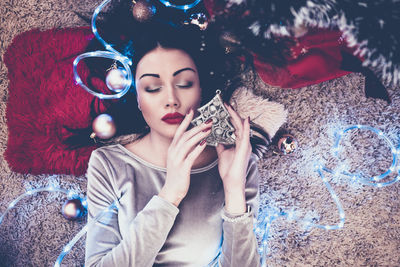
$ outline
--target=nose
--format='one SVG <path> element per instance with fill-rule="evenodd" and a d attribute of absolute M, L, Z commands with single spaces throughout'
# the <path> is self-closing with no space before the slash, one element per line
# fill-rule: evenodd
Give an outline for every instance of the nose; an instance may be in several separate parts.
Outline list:
<path fill-rule="evenodd" d="M 180 106 L 180 103 L 179 98 L 175 89 L 173 86 L 168 86 L 167 91 L 166 89 L 167 94 L 166 99 L 166 107 L 174 107 L 176 108 Z"/>

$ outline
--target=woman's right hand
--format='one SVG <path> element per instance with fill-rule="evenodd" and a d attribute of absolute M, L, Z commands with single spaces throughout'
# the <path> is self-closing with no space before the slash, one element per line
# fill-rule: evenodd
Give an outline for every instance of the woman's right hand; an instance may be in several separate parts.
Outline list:
<path fill-rule="evenodd" d="M 168 149 L 167 164 L 167 174 L 165 183 L 159 194 L 159 196 L 174 204 L 176 206 L 178 206 L 187 193 L 190 185 L 190 172 L 195 161 L 204 149 L 206 146 L 205 138 L 211 133 L 212 119 L 206 122 L 187 131 L 186 131 L 189 126 L 194 114 L 193 110 L 191 109 L 177 129 L 173 139 Z"/>

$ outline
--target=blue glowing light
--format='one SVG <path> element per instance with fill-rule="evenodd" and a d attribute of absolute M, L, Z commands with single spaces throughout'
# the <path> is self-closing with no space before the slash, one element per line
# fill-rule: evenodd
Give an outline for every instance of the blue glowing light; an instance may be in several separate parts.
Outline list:
<path fill-rule="evenodd" d="M 342 135 L 338 135 L 335 140 L 334 145 L 333 151 L 335 157 L 338 157 L 339 145 L 341 139 L 343 134 L 349 131 L 355 129 L 371 131 L 376 134 L 380 138 L 384 140 L 389 147 L 392 154 L 392 163 L 390 167 L 389 167 L 387 171 L 377 176 L 369 177 L 363 177 L 355 173 L 352 173 L 346 170 L 340 171 L 340 175 L 341 174 L 348 176 L 352 179 L 358 180 L 359 182 L 363 184 L 377 187 L 381 187 L 390 185 L 397 181 L 396 179 L 390 180 L 386 182 L 379 182 L 395 171 L 398 160 L 398 156 L 396 147 L 394 145 L 388 137 L 384 135 L 382 131 L 377 129 L 370 126 L 358 125 L 348 127 L 344 130 Z M 323 170 L 332 174 L 334 174 L 334 171 L 328 168 L 324 167 Z"/>
<path fill-rule="evenodd" d="M 86 234 L 88 228 L 92 226 L 100 219 L 106 214 L 112 210 L 116 210 L 117 208 L 116 202 L 112 203 L 108 208 L 101 212 L 89 223 L 84 226 L 74 237 L 67 245 L 65 245 L 62 251 L 58 257 L 54 265 L 56 267 L 61 266 L 61 263 L 64 257 L 69 253 L 71 249 L 76 243 L 80 238 Z"/>
<path fill-rule="evenodd" d="M 52 185 L 42 188 L 32 189 L 27 191 L 19 196 L 10 203 L 5 211 L 0 217 L 0 226 L 1 224 L 1 223 L 8 212 L 10 210 L 15 207 L 15 206 L 19 201 L 28 196 L 30 196 L 40 192 L 59 192 L 64 193 L 68 195 L 69 191 L 68 190 L 57 187 L 55 187 Z"/>
<path fill-rule="evenodd" d="M 369 126 L 359 125 L 349 127 L 337 134 L 332 151 L 335 157 L 338 157 L 339 147 L 340 140 L 345 133 L 353 129 L 364 130 L 368 130 L 376 133 L 378 137 L 383 139 L 390 148 L 393 159 L 392 163 L 388 170 L 380 175 L 371 177 L 364 177 L 358 173 L 352 173 L 341 168 L 334 170 L 327 168 L 318 162 L 314 163 L 314 171 L 316 171 L 330 194 L 337 207 L 339 214 L 339 222 L 334 225 L 324 225 L 315 223 L 311 220 L 306 219 L 296 216 L 292 210 L 287 212 L 273 213 L 270 207 L 264 208 L 259 214 L 258 221 L 255 226 L 256 232 L 260 236 L 262 236 L 261 247 L 259 250 L 261 257 L 261 262 L 262 266 L 266 266 L 267 241 L 271 225 L 274 220 L 279 217 L 285 217 L 287 220 L 296 221 L 303 224 L 306 228 L 311 227 L 327 230 L 335 230 L 343 228 L 345 223 L 345 213 L 337 195 L 332 188 L 324 174 L 326 172 L 335 175 L 344 175 L 349 177 L 353 181 L 358 181 L 363 184 L 379 188 L 390 185 L 400 180 L 400 166 L 397 167 L 399 152 L 387 136 L 386 137 L 382 131 Z M 383 179 L 397 170 L 398 174 L 395 178 L 386 182 L 379 182 Z"/>
<path fill-rule="evenodd" d="M 101 99 L 117 99 L 121 97 L 126 94 L 129 90 L 131 86 L 132 82 L 132 73 L 128 64 L 128 60 L 124 60 L 124 57 L 120 56 L 115 53 L 107 51 L 96 51 L 94 52 L 90 52 L 79 55 L 74 61 L 73 66 L 73 71 L 75 80 L 77 84 L 78 84 L 89 93 Z M 85 85 L 80 78 L 77 70 L 77 66 L 80 60 L 87 58 L 91 58 L 93 57 L 99 57 L 112 59 L 118 61 L 123 65 L 126 76 L 126 81 L 124 89 L 120 92 L 116 94 L 111 94 L 109 95 L 101 93 L 96 92 L 92 90 Z"/>
<path fill-rule="evenodd" d="M 64 189 L 53 185 L 49 185 L 49 186 L 38 188 L 31 189 L 27 191 L 20 195 L 9 204 L 7 209 L 6 210 L 0 217 L 0 225 L 8 212 L 13 208 L 14 208 L 19 201 L 28 196 L 31 196 L 37 193 L 42 192 L 58 192 L 66 194 L 68 196 L 77 196 L 77 193 L 71 190 Z M 72 244 L 71 242 L 66 245 L 63 250 L 62 254 L 65 255 L 70 251 L 72 247 L 76 242 L 76 241 Z M 55 265 L 56 266 L 60 266 L 61 261 L 57 261 Z M 86 198 L 84 198 L 85 203 L 86 202 Z M 85 204 L 84 207 L 86 208 Z"/>
<path fill-rule="evenodd" d="M 89 93 L 101 99 L 117 99 L 121 97 L 126 94 L 129 90 L 132 84 L 132 73 L 130 69 L 130 65 L 132 65 L 131 59 L 123 55 L 116 50 L 99 35 L 96 25 L 96 20 L 98 15 L 101 11 L 111 0 L 104 0 L 95 10 L 92 17 L 91 23 L 92 31 L 94 35 L 105 48 L 105 49 L 109 51 L 102 51 L 88 52 L 80 55 L 74 60 L 73 65 L 74 78 L 76 83 Z M 85 58 L 91 58 L 93 57 L 108 58 L 119 62 L 122 64 L 126 74 L 126 81 L 124 89 L 120 92 L 116 94 L 105 94 L 96 92 L 92 90 L 83 83 L 78 73 L 77 68 L 79 61 Z"/>
<path fill-rule="evenodd" d="M 192 4 L 176 5 L 171 3 L 170 1 L 166 0 L 159 0 L 164 6 L 173 8 L 183 10 L 185 11 L 194 7 L 202 1 L 200 0 L 196 0 L 191 3 Z"/>

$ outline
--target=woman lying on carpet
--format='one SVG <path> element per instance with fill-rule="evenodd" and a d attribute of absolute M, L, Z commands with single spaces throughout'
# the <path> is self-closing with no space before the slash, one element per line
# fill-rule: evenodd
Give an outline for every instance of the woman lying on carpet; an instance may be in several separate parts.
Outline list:
<path fill-rule="evenodd" d="M 232 146 L 219 144 L 215 147 L 206 145 L 206 137 L 211 134 L 212 119 L 191 128 L 190 123 L 198 114 L 198 108 L 212 99 L 217 89 L 221 89 L 224 97 L 228 97 L 239 81 L 233 79 L 242 66 L 238 60 L 227 54 L 210 37 L 204 38 L 197 27 L 192 25 L 179 28 L 158 22 L 149 22 L 136 27 L 133 36 L 124 36 L 127 46 L 119 50 L 133 56 L 133 75 L 135 82 L 134 92 L 112 104 L 107 111 L 112 114 L 121 132 L 138 134 L 138 139 L 126 145 L 117 144 L 98 148 L 91 155 L 87 172 L 88 184 L 87 190 L 89 223 L 117 200 L 118 210 L 105 215 L 87 231 L 85 266 L 217 266 L 260 266 L 257 243 L 253 228 L 253 220 L 258 210 L 259 182 L 256 160 L 250 141 L 250 119 L 241 119 L 229 104 L 224 106 L 230 115 L 236 138 Z M 100 65 L 92 65 L 93 69 Z"/>

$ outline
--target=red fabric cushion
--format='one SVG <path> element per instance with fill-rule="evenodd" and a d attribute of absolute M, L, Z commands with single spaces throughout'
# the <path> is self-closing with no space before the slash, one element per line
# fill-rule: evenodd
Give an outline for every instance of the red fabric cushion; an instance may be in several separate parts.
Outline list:
<path fill-rule="evenodd" d="M 288 64 L 284 67 L 277 67 L 266 62 L 261 59 L 256 55 L 254 57 L 254 63 L 256 70 L 264 82 L 268 84 L 285 88 L 297 88 L 319 83 L 351 73 L 340 69 L 342 60 L 341 51 L 344 50 L 352 53 L 352 49 L 348 48 L 342 37 L 342 33 L 336 30 L 320 29 L 309 29 L 307 34 L 297 39 L 291 38 L 297 42 L 289 48 L 293 54 L 286 57 Z"/>
<path fill-rule="evenodd" d="M 90 111 L 90 104 L 93 97 L 73 82 L 72 62 L 76 56 L 83 52 L 88 43 L 93 37 L 89 28 L 74 28 L 70 29 L 41 31 L 37 30 L 26 32 L 16 37 L 4 55 L 4 60 L 8 68 L 9 88 L 9 97 L 6 112 L 9 136 L 5 157 L 12 170 L 23 173 L 42 174 L 68 174 L 81 175 L 85 173 L 89 157 L 94 146 L 71 150 L 62 141 L 71 134 L 63 127 L 80 128 L 86 127 L 91 124 Z M 83 78 L 88 76 L 87 69 L 82 68 Z"/>

